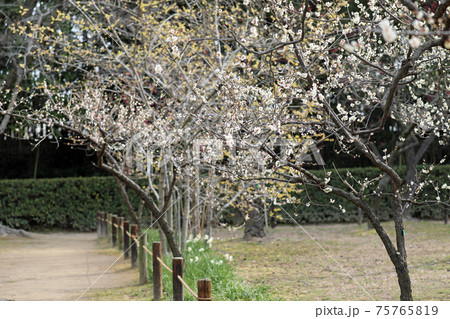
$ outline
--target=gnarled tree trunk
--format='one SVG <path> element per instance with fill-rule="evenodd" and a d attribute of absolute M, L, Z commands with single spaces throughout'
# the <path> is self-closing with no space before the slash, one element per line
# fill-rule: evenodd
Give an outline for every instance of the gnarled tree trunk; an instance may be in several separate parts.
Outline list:
<path fill-rule="evenodd" d="M 248 210 L 248 218 L 245 222 L 244 238 L 245 240 L 249 240 L 253 238 L 253 237 L 257 237 L 261 238 L 266 236 L 266 234 L 264 230 L 265 226 L 265 223 L 264 214 L 260 213 L 258 209 L 254 207 L 250 207 Z"/>

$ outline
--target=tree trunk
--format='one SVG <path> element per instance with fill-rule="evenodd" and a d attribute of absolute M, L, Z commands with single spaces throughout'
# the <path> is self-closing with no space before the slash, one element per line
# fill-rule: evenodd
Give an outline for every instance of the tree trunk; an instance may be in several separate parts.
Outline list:
<path fill-rule="evenodd" d="M 404 237 L 403 220 L 400 214 L 396 213 L 394 218 L 397 242 L 397 250 L 393 246 L 390 240 L 378 220 L 372 224 L 377 232 L 381 239 L 396 270 L 397 276 L 398 281 L 400 289 L 400 300 L 405 301 L 412 301 L 412 291 L 411 282 L 407 265 L 405 244 Z M 373 219 L 366 215 L 373 222 Z M 381 230 L 384 236 L 380 235 Z"/>
<path fill-rule="evenodd" d="M 185 178 L 185 183 L 184 196 L 185 194 L 184 202 L 184 206 L 182 210 L 181 232 L 181 249 L 184 253 L 186 246 L 186 242 L 188 235 L 188 225 L 190 209 L 190 178 L 186 173 Z"/>
<path fill-rule="evenodd" d="M 245 223 L 244 238 L 245 240 L 249 240 L 253 238 L 254 237 L 259 237 L 261 238 L 266 236 L 264 229 L 265 225 L 264 215 L 259 212 L 255 207 L 251 207 L 248 212 L 248 221 L 247 219 Z"/>
<path fill-rule="evenodd" d="M 394 220 L 397 246 L 397 250 L 395 247 L 386 232 L 385 232 L 378 219 L 375 215 L 373 210 L 367 205 L 360 206 L 371 223 L 382 241 L 391 260 L 396 270 L 400 291 L 400 300 L 405 301 L 412 301 L 412 291 L 411 282 L 407 265 L 403 223 L 401 212 L 400 200 L 398 198 L 394 198 L 395 204 Z"/>
<path fill-rule="evenodd" d="M 214 200 L 215 180 L 215 169 L 214 167 L 210 169 L 210 181 L 208 198 L 208 202 L 206 212 L 206 234 L 210 237 L 212 237 L 212 233 L 213 213 Z"/>
<path fill-rule="evenodd" d="M 382 242 L 391 261 L 396 269 L 398 281 L 400 288 L 400 299 L 403 301 L 408 301 L 412 300 L 412 292 L 411 283 L 407 266 L 405 245 L 403 223 L 401 216 L 401 202 L 399 197 L 394 197 L 394 219 L 397 244 L 397 249 L 394 245 L 391 239 L 384 229 L 376 215 L 374 213 L 374 209 L 364 200 L 340 189 L 334 187 L 333 193 L 348 200 L 361 209 L 364 214 L 370 221 Z M 393 190 L 395 195 L 397 188 Z"/>
<path fill-rule="evenodd" d="M 407 265 L 407 258 L 405 240 L 405 232 L 403 222 L 403 215 L 402 202 L 401 198 L 399 194 L 399 189 L 394 188 L 394 220 L 396 235 L 397 250 L 398 260 L 394 263 L 396 270 L 401 293 L 400 300 L 412 300 L 412 291 L 408 268 Z"/>
<path fill-rule="evenodd" d="M 377 218 L 379 217 L 380 211 L 380 206 L 382 198 L 384 192 L 385 193 L 388 187 L 390 181 L 390 177 L 388 175 L 384 175 L 379 182 L 376 189 L 376 193 L 373 198 L 372 203 L 374 209 L 374 213 Z M 374 228 L 370 220 L 367 220 L 367 225 L 369 230 Z"/>
<path fill-rule="evenodd" d="M 139 254 L 138 258 L 139 268 L 139 281 L 141 285 L 142 285 L 147 283 L 149 278 L 148 273 L 148 257 L 147 253 L 144 249 L 143 247 L 148 245 L 147 244 L 147 233 L 142 233 L 144 234 L 140 235 L 139 242 Z M 139 232 L 141 232 L 140 230 L 139 228 Z"/>
<path fill-rule="evenodd" d="M 362 224 L 363 215 L 361 210 L 362 209 L 358 207 L 358 211 L 356 212 L 358 212 L 357 219 L 357 224 L 360 225 Z"/>
<path fill-rule="evenodd" d="M 178 183 L 179 185 L 178 189 L 180 190 L 175 193 L 174 199 L 176 204 L 174 208 L 174 221 L 176 237 L 178 246 L 181 247 L 181 195 L 180 191 L 182 190 L 181 185 L 181 183 Z"/>
<path fill-rule="evenodd" d="M 169 200 L 169 204 L 167 209 L 166 212 L 162 212 L 165 214 L 169 227 L 173 230 L 174 230 L 174 222 L 173 220 L 175 197 L 173 193 Z M 167 173 L 166 188 L 169 187 L 170 183 L 169 181 L 172 179 L 173 171 L 173 163 L 171 162 L 167 164 Z M 177 236 L 176 232 L 174 236 Z M 167 188 L 166 191 L 168 191 Z"/>
<path fill-rule="evenodd" d="M 200 192 L 201 194 L 200 185 L 200 180 L 199 182 L 200 175 L 199 170 L 199 166 L 195 169 L 194 184 L 194 200 L 193 223 L 192 228 L 193 236 L 196 237 L 199 232 L 200 226 L 200 209 L 201 211 L 200 202 Z"/>
<path fill-rule="evenodd" d="M 426 151 L 435 139 L 435 135 L 431 135 L 425 140 L 424 140 L 416 152 L 413 147 L 405 151 L 405 159 L 407 170 L 406 182 L 405 184 L 408 189 L 407 195 L 407 199 L 411 198 L 417 187 L 418 183 L 417 172 L 417 165 L 422 158 Z M 403 219 L 409 220 L 413 219 L 413 218 L 410 212 L 410 207 L 407 203 L 403 210 Z"/>
<path fill-rule="evenodd" d="M 160 172 L 158 190 L 159 199 L 158 202 L 158 208 L 162 215 L 165 212 L 161 211 L 164 205 L 165 187 L 164 165 L 161 165 Z M 163 230 L 159 226 L 158 231 L 159 229 L 159 237 L 161 244 L 162 255 L 166 255 L 167 253 L 167 247 L 165 238 Z M 164 215 L 160 218 L 165 219 Z"/>
<path fill-rule="evenodd" d="M 33 179 L 36 179 L 37 177 L 39 163 L 40 151 L 40 146 L 39 144 L 36 148 L 35 164 L 34 166 Z"/>
<path fill-rule="evenodd" d="M 403 301 L 411 301 L 413 300 L 412 293 L 411 282 L 408 269 L 407 264 L 406 262 L 398 262 L 398 266 L 396 265 L 395 267 L 397 275 L 399 285 L 400 289 L 400 300 Z"/>

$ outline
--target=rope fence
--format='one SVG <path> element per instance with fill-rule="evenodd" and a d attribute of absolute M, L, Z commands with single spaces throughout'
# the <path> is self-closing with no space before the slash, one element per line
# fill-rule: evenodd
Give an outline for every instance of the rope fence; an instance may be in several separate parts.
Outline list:
<path fill-rule="evenodd" d="M 199 279 L 197 283 L 198 294 L 183 280 L 183 258 L 175 256 L 172 260 L 172 269 L 162 261 L 161 242 L 152 242 L 152 251 L 146 246 L 147 240 L 145 233 L 138 237 L 138 226 L 127 221 L 120 217 L 102 212 L 97 212 L 97 219 L 98 223 L 97 230 L 98 237 L 104 237 L 109 238 L 113 247 L 117 247 L 123 251 L 125 259 L 131 259 L 131 267 L 135 269 L 137 263 L 138 255 L 137 248 L 140 248 L 142 253 L 146 253 L 152 257 L 153 275 L 153 283 L 154 301 L 160 300 L 163 294 L 162 275 L 162 267 L 172 274 L 173 292 L 173 301 L 184 301 L 184 287 L 197 301 L 211 301 L 211 279 Z M 146 256 L 143 263 L 139 263 L 139 268 L 148 266 Z M 140 246 L 140 238 L 143 244 Z M 131 258 L 130 258 L 129 252 L 131 252 Z"/>

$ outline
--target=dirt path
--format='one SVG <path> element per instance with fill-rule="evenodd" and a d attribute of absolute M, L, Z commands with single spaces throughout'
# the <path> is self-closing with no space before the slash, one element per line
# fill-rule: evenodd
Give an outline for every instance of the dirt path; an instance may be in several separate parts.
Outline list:
<path fill-rule="evenodd" d="M 117 250 L 108 248 L 107 243 L 99 243 L 95 233 L 55 233 L 53 234 L 33 234 L 34 239 L 20 238 L 0 238 L 0 299 L 23 300 L 75 300 L 118 258 L 119 254 Z M 136 285 L 138 281 L 138 273 L 136 269 L 130 270 L 130 261 L 121 259 L 104 275 L 94 284 L 93 289 L 101 289 Z"/>

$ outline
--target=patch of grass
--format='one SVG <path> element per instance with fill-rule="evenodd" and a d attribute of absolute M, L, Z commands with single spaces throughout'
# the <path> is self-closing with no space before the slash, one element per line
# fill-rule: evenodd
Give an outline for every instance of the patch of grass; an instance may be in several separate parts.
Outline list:
<path fill-rule="evenodd" d="M 215 235 L 225 239 L 215 245 L 222 254 L 226 253 L 233 254 L 236 260 L 237 275 L 251 283 L 260 283 L 272 287 L 273 297 L 285 300 L 370 300 L 370 296 L 361 289 L 360 284 L 375 300 L 398 300 L 400 295 L 395 271 L 383 245 L 374 230 L 367 230 L 367 225 L 345 224 L 331 224 L 329 225 L 303 225 L 304 229 L 332 256 L 329 256 L 298 227 L 281 226 L 268 231 L 268 236 L 257 243 L 248 243 L 242 240 L 243 235 L 242 230 L 231 233 L 226 230 L 217 230 Z M 405 225 L 408 262 L 413 289 L 413 299 L 418 300 L 448 300 L 450 293 L 450 285 L 447 280 L 450 269 L 450 251 L 447 244 L 449 239 L 449 225 L 432 221 L 407 221 Z M 391 237 L 395 241 L 393 222 L 387 222 L 382 224 Z"/>
<path fill-rule="evenodd" d="M 197 280 L 207 278 L 211 279 L 212 293 L 212 300 L 274 300 L 270 293 L 270 289 L 266 285 L 258 284 L 248 284 L 236 275 L 235 270 L 235 263 L 230 255 L 222 255 L 211 249 L 212 245 L 212 239 L 198 238 L 188 241 L 184 257 L 184 262 L 183 279 L 195 293 L 197 290 Z M 172 284 L 172 274 L 163 268 L 163 285 L 165 300 L 171 300 L 173 295 Z M 184 289 L 184 300 L 195 300 L 191 293 Z M 165 264 L 171 267 L 171 256 L 164 256 L 163 259 Z M 149 270 L 150 280 L 152 280 L 152 266 L 149 262 Z"/>
<path fill-rule="evenodd" d="M 137 285 L 139 286 L 123 287 L 107 289 L 93 289 L 87 293 L 84 299 L 88 300 L 105 301 L 140 301 L 151 300 L 153 297 L 153 290 L 146 285 Z"/>

